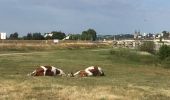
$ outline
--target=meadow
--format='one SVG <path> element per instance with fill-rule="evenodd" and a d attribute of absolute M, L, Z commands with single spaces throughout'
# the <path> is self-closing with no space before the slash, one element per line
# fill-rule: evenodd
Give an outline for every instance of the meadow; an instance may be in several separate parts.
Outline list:
<path fill-rule="evenodd" d="M 153 55 L 140 53 L 134 50 L 122 51 L 119 49 L 114 49 L 110 47 L 106 47 L 104 48 L 81 48 L 75 49 L 71 48 L 61 49 L 45 49 L 43 50 L 39 49 L 33 50 L 35 49 L 5 49 L 0 51 L 0 100 L 170 100 L 170 70 L 161 67 L 156 63 L 157 59 Z M 40 65 L 52 65 L 59 68 L 63 69 L 67 73 L 74 72 L 92 65 L 97 65 L 103 68 L 106 76 L 100 77 L 87 77 L 83 78 L 77 77 L 61 77 L 57 76 L 51 77 L 46 76 L 44 77 L 28 77 L 27 74 L 31 72 Z"/>

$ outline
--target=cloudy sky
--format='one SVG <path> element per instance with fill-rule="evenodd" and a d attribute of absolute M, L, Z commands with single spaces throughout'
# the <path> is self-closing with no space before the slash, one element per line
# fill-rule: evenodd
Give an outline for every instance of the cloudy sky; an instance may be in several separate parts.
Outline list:
<path fill-rule="evenodd" d="M 55 30 L 60 31 L 67 33 L 80 33 L 85 30 L 91 28 L 95 29 L 98 34 L 112 34 L 127 33 L 131 33 L 136 30 L 140 30 L 142 32 L 161 32 L 164 30 L 170 31 L 170 0 L 0 0 L 0 32 L 5 32 L 9 33 L 17 32 L 20 34 L 26 34 L 29 32 L 50 32 Z"/>

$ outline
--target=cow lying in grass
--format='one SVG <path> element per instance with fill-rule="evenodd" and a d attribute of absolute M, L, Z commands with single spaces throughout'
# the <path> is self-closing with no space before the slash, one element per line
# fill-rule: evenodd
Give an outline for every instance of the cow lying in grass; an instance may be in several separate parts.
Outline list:
<path fill-rule="evenodd" d="M 104 74 L 103 70 L 99 67 L 93 66 L 91 66 L 83 70 L 81 70 L 75 73 L 68 74 L 68 76 L 72 77 L 77 76 L 82 77 L 95 76 L 104 76 Z"/>
<path fill-rule="evenodd" d="M 31 73 L 27 75 L 29 76 L 65 76 L 66 75 L 63 70 L 57 68 L 53 66 L 41 66 L 37 68 Z"/>

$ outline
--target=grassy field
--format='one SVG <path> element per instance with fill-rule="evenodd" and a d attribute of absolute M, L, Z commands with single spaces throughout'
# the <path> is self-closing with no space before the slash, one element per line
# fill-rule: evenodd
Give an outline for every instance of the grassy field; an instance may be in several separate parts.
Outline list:
<path fill-rule="evenodd" d="M 115 52 L 110 49 L 62 49 L 58 50 L 32 51 L 23 51 L 21 54 L 18 50 L 17 52 L 11 51 L 6 52 L 2 51 L 0 53 L 0 100 L 170 100 L 170 70 L 162 68 L 155 64 L 156 61 L 153 55 L 135 55 L 135 57 L 132 55 L 126 55 L 122 57 L 122 54 L 115 54 Z M 73 78 L 56 76 L 54 77 L 28 77 L 27 74 L 31 72 L 40 65 L 52 65 L 62 69 L 67 73 L 76 71 L 87 67 L 93 65 L 97 65 L 103 68 L 106 76 L 102 77 L 93 77 L 79 78 L 71 77 Z"/>

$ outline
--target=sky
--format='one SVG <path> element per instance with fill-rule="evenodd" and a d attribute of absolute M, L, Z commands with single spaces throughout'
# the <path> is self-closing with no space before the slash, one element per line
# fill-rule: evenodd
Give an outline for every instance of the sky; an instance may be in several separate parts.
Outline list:
<path fill-rule="evenodd" d="M 54 31 L 61 31 L 67 34 L 71 33 L 78 34 L 90 28 L 95 30 L 99 34 L 107 35 L 120 34 L 129 34 L 134 33 L 135 30 L 142 32 L 149 33 L 158 33 L 164 31 L 162 30 L 170 31 L 170 0 L 0 0 L 0 32 L 5 32 L 9 34 L 16 32 L 20 34 L 24 35 L 30 32 L 40 32 L 42 33 Z"/>

